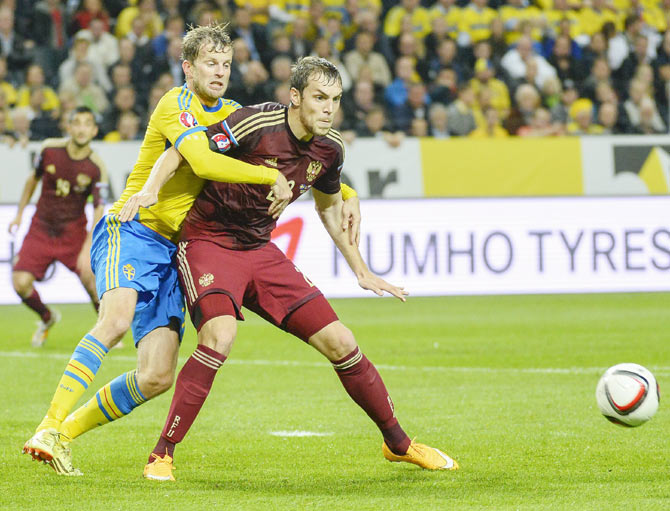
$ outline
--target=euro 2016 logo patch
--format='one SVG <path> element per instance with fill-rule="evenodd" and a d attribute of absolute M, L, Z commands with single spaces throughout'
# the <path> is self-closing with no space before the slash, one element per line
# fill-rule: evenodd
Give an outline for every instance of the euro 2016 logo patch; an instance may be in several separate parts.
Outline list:
<path fill-rule="evenodd" d="M 307 179 L 310 183 L 315 180 L 322 168 L 322 163 L 317 161 L 311 161 L 306 171 L 307 175 Z"/>
<path fill-rule="evenodd" d="M 221 151 L 225 151 L 230 148 L 231 144 L 230 140 L 225 133 L 219 133 L 212 136 L 211 139 L 216 145 L 217 149 Z"/>
<path fill-rule="evenodd" d="M 188 111 L 182 111 L 179 116 L 179 121 L 184 127 L 189 128 L 199 125 L 197 121 L 192 113 Z"/>
<path fill-rule="evenodd" d="M 130 264 L 127 264 L 123 266 L 123 272 L 125 276 L 128 280 L 133 280 L 133 279 L 135 275 L 135 271 L 134 267 Z"/>
<path fill-rule="evenodd" d="M 205 287 L 206 287 L 212 284 L 214 280 L 214 276 L 210 273 L 206 273 L 201 276 L 200 275 L 199 282 L 200 286 Z"/>

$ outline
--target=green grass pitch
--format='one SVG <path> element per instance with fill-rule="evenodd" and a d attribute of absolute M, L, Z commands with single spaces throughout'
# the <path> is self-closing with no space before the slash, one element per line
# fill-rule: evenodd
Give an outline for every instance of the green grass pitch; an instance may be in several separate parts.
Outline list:
<path fill-rule="evenodd" d="M 670 509 L 670 414 L 663 400 L 656 418 L 639 428 L 627 429 L 612 425 L 599 414 L 594 397 L 595 385 L 604 368 L 620 362 L 637 362 L 654 371 L 663 394 L 670 386 L 670 294 L 636 294 L 412 298 L 404 304 L 392 299 L 333 300 L 340 318 L 353 330 L 362 349 L 378 367 L 395 402 L 398 418 L 409 435 L 448 452 L 462 464 L 458 472 L 428 472 L 411 465 L 386 463 L 381 454 L 381 436 L 367 416 L 350 401 L 329 365 L 317 352 L 249 313 L 247 321 L 239 325 L 237 341 L 196 423 L 176 452 L 176 484 L 143 481 L 141 471 L 162 427 L 172 391 L 144 405 L 120 421 L 87 433 L 72 444 L 75 463 L 86 474 L 80 478 L 63 478 L 19 452 L 45 412 L 56 383 L 75 344 L 95 321 L 90 306 L 62 305 L 63 321 L 52 330 L 48 343 L 40 351 L 29 347 L 35 317 L 22 306 L 0 306 L 0 329 L 3 341 L 0 351 L 0 457 L 0 510 L 92 510 L 169 509 L 348 510 L 665 510 Z M 117 375 L 134 367 L 134 349 L 128 337 L 125 348 L 110 352 L 86 397 Z M 195 346 L 195 333 L 189 324 L 181 352 L 180 367 Z M 287 437 L 271 435 L 283 431 L 311 431 L 325 436 Z"/>

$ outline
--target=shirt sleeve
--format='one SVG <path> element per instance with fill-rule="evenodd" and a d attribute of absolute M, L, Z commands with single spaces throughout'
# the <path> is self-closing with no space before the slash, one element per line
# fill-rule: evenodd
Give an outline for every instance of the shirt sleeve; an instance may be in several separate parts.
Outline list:
<path fill-rule="evenodd" d="M 191 101 L 195 100 L 187 89 L 183 89 L 178 93 L 174 92 L 166 94 L 161 100 L 152 115 L 152 120 L 157 128 L 167 139 L 186 159 L 196 175 L 204 179 L 223 182 L 228 182 L 272 185 L 276 180 L 278 170 L 249 164 L 213 152 L 209 150 L 208 138 L 205 134 L 207 127 L 198 125 L 197 121 L 193 115 L 188 109 Z"/>
<path fill-rule="evenodd" d="M 208 127 L 207 133 L 210 150 L 223 154 L 233 148 L 247 149 L 255 146 L 262 134 L 264 125 L 275 123 L 279 120 L 284 118 L 284 109 L 264 111 L 256 107 L 243 107 L 230 114 L 225 120 Z"/>

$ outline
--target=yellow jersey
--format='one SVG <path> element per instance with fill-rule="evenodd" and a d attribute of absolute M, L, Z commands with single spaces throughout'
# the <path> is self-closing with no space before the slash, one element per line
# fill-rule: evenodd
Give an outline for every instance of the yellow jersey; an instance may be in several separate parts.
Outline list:
<path fill-rule="evenodd" d="M 498 12 L 492 8 L 486 7 L 481 10 L 472 4 L 462 9 L 460 21 L 459 31 L 469 33 L 471 45 L 483 40 L 487 39 L 492 36 L 490 27 L 492 20 L 498 17 Z"/>
<path fill-rule="evenodd" d="M 169 90 L 160 100 L 151 116 L 136 164 L 128 178 L 125 189 L 120 198 L 111 208 L 110 213 L 118 214 L 128 198 L 141 190 L 148 178 L 155 162 L 168 147 L 175 146 L 185 158 L 173 176 L 162 188 L 158 196 L 158 201 L 153 207 L 140 209 L 139 222 L 174 242 L 178 241 L 182 222 L 207 179 L 219 181 L 244 182 L 255 184 L 273 184 L 277 176 L 277 170 L 250 165 L 228 157 L 217 159 L 222 156 L 210 150 L 208 140 L 204 133 L 207 126 L 223 120 L 241 106 L 232 100 L 220 99 L 214 107 L 203 105 L 195 94 L 186 85 Z"/>

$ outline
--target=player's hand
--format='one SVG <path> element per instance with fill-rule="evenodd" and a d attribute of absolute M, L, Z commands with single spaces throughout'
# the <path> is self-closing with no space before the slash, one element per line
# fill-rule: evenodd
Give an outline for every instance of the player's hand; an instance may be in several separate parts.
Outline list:
<path fill-rule="evenodd" d="M 142 190 L 128 198 L 128 199 L 123 206 L 118 216 L 119 220 L 122 222 L 127 222 L 133 219 L 141 207 L 147 208 L 155 204 L 158 200 L 157 194 L 148 192 Z"/>
<path fill-rule="evenodd" d="M 8 228 L 8 232 L 12 235 L 13 235 L 17 232 L 22 220 L 21 216 L 17 216 L 9 223 Z"/>
<path fill-rule="evenodd" d="M 271 187 L 272 194 L 274 199 L 268 210 L 268 214 L 272 216 L 276 220 L 288 205 L 292 197 L 292 191 L 284 175 L 279 171 L 276 181 Z"/>
<path fill-rule="evenodd" d="M 369 272 L 368 274 L 358 279 L 359 286 L 365 289 L 373 292 L 379 296 L 383 296 L 385 291 L 388 293 L 404 302 L 406 301 L 406 297 L 410 293 L 403 288 L 393 285 L 381 278 Z"/>
<path fill-rule="evenodd" d="M 344 233 L 349 228 L 349 244 L 359 246 L 360 240 L 360 227 L 361 221 L 360 202 L 358 196 L 352 197 L 344 201 L 342 209 L 342 229 Z"/>

